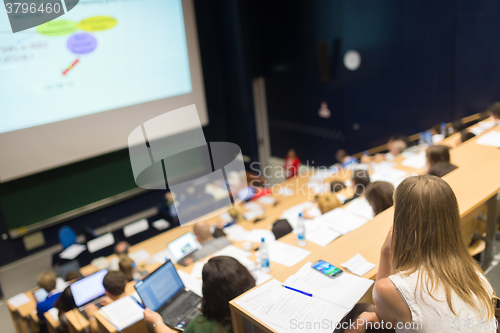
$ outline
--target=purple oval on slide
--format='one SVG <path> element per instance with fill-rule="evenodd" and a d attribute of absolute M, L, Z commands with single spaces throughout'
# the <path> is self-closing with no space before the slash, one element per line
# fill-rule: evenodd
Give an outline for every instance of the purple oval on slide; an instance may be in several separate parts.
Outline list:
<path fill-rule="evenodd" d="M 67 44 L 68 49 L 72 52 L 80 55 L 87 54 L 95 50 L 97 46 L 97 40 L 90 34 L 81 32 L 83 33 L 75 33 L 68 39 Z"/>

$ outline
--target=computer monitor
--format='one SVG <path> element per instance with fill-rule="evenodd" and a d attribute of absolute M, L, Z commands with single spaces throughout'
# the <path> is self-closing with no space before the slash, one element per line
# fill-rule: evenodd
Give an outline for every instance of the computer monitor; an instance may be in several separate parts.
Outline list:
<path fill-rule="evenodd" d="M 84 305 L 104 295 L 105 291 L 103 284 L 103 277 L 107 274 L 108 270 L 104 269 L 89 276 L 77 281 L 70 285 L 71 290 L 76 306 L 79 307 Z"/>
<path fill-rule="evenodd" d="M 144 306 L 154 311 L 156 311 L 180 291 L 184 289 L 184 285 L 177 272 L 171 260 L 169 260 L 161 266 L 142 281 L 136 283 L 135 288 L 142 301 Z"/>
<path fill-rule="evenodd" d="M 194 235 L 191 233 L 187 233 L 168 244 L 168 249 L 172 257 L 176 261 L 178 261 L 194 251 L 197 250 L 199 246 Z"/>

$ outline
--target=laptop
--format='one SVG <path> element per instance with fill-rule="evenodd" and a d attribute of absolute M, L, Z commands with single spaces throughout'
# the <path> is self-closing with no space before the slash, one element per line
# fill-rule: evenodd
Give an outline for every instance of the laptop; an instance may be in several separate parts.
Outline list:
<path fill-rule="evenodd" d="M 103 279 L 109 270 L 105 269 L 79 280 L 71 284 L 70 287 L 76 305 L 79 310 L 83 311 L 88 304 L 92 303 L 98 306 L 100 301 L 105 295 L 105 290 L 103 284 Z"/>
<path fill-rule="evenodd" d="M 33 292 L 33 295 L 37 304 L 38 304 L 42 302 L 47 298 L 48 294 L 46 290 L 42 288 L 38 289 Z"/>
<path fill-rule="evenodd" d="M 200 314 L 199 306 L 201 301 L 201 297 L 191 291 L 186 289 L 176 270 L 172 261 L 169 260 L 149 275 L 143 280 L 136 283 L 135 288 L 145 307 L 157 312 L 161 315 L 166 325 L 172 328 L 183 331 L 195 317 Z"/>
<path fill-rule="evenodd" d="M 182 263 L 182 259 L 200 248 L 200 246 L 195 237 L 192 233 L 186 233 L 186 234 L 169 243 L 167 246 L 171 256 L 174 261 L 178 263 Z"/>

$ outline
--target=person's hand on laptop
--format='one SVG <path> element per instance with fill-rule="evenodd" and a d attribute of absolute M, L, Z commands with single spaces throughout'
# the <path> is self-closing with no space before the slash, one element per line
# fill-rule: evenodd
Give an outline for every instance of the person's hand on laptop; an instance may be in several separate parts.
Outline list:
<path fill-rule="evenodd" d="M 92 304 L 88 304 L 85 309 L 85 312 L 89 320 L 92 318 L 94 318 L 96 313 L 98 312 L 98 309 L 96 305 L 91 303 Z"/>
<path fill-rule="evenodd" d="M 99 302 L 101 306 L 105 306 L 111 304 L 113 301 L 110 297 L 106 296 L 102 298 L 100 302 Z"/>
<path fill-rule="evenodd" d="M 173 333 L 177 331 L 175 331 L 167 327 L 164 323 L 162 318 L 160 314 L 151 310 L 147 308 L 146 308 L 144 312 L 144 318 L 145 322 L 153 327 L 154 332 L 161 333 L 169 333 L 171 332 Z"/>

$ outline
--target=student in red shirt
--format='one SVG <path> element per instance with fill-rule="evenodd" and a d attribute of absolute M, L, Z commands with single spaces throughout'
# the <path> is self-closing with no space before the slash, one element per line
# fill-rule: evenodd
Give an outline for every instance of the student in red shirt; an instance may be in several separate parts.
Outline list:
<path fill-rule="evenodd" d="M 294 149 L 290 149 L 285 159 L 286 178 L 288 179 L 297 175 L 298 173 L 299 168 L 300 164 L 300 159 L 297 157 Z"/>

